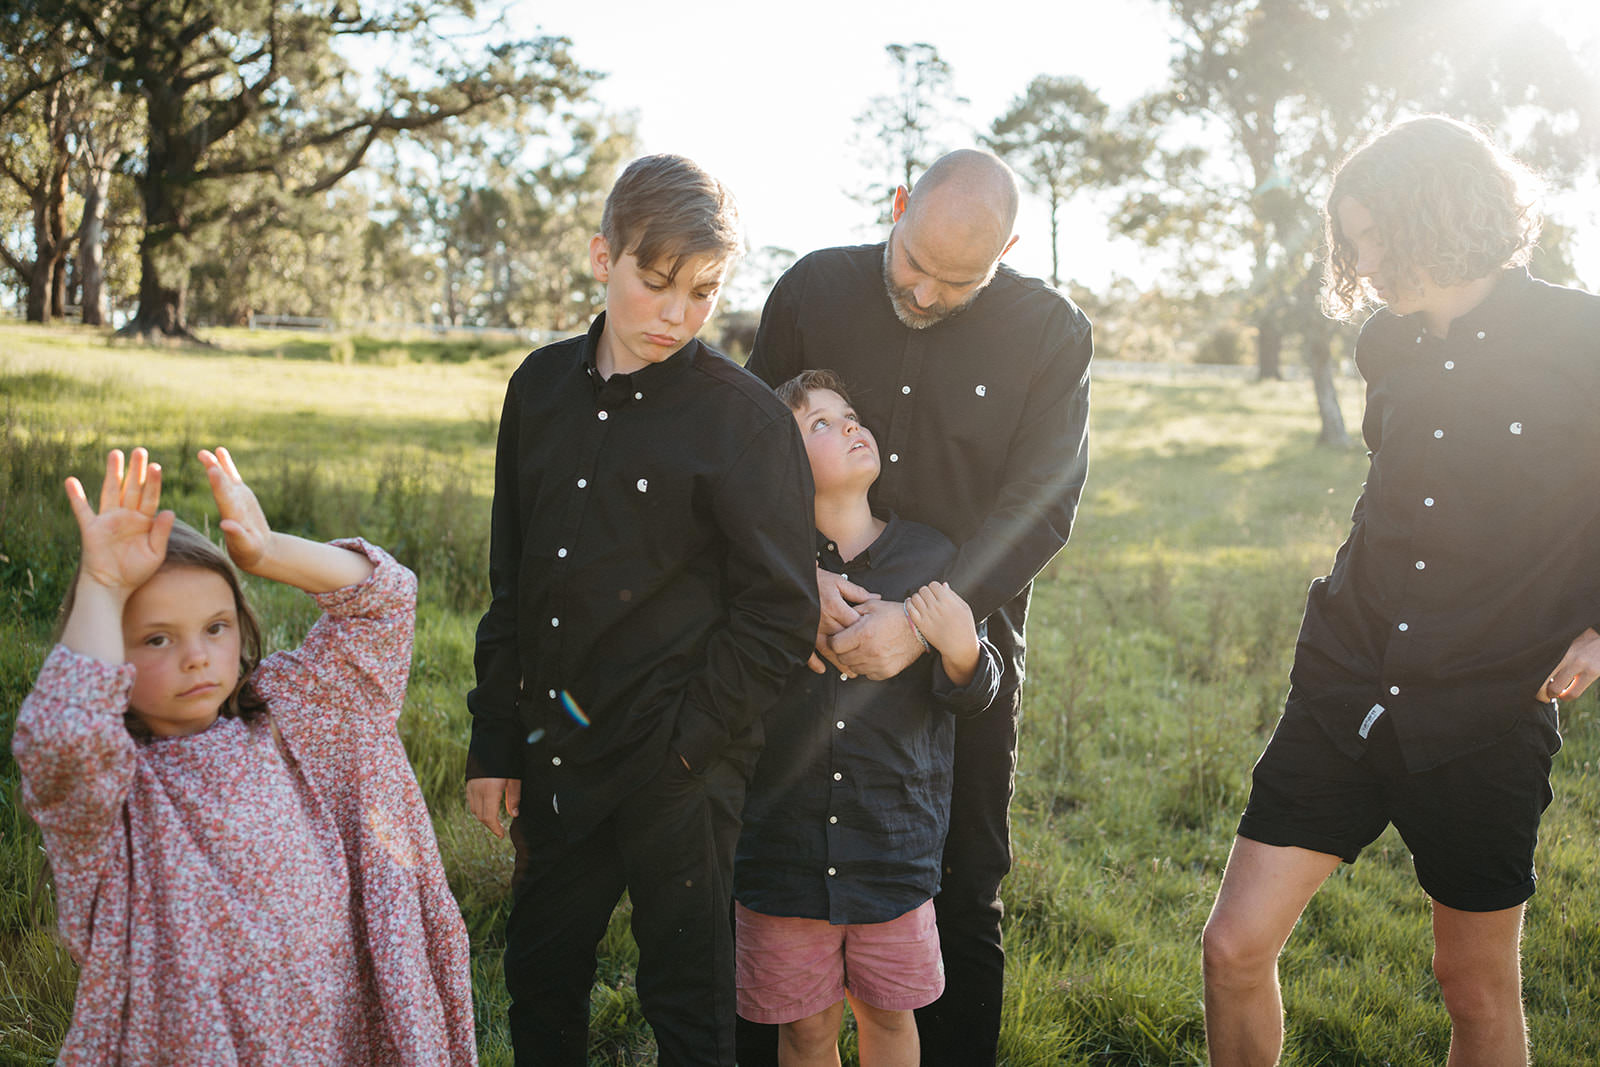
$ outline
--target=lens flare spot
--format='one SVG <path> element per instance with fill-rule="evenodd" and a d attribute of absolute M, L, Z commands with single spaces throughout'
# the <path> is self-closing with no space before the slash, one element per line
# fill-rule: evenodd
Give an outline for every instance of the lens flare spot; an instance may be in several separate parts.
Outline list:
<path fill-rule="evenodd" d="M 568 715 L 579 727 L 587 727 L 591 725 L 591 721 L 568 691 L 563 690 L 560 694 L 560 702 Z"/>
<path fill-rule="evenodd" d="M 526 744 L 534 744 L 541 740 L 545 734 L 544 728 L 536 728 L 528 734 L 526 740 Z"/>

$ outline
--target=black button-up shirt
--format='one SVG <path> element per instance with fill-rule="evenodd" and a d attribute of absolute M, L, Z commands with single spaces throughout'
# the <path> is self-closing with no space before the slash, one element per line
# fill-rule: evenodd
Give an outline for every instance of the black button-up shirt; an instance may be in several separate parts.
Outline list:
<path fill-rule="evenodd" d="M 735 869 L 735 896 L 745 906 L 763 914 L 824 919 L 837 924 L 886 922 L 919 906 L 939 891 L 940 857 L 949 823 L 955 715 L 975 715 L 988 707 L 999 691 L 1002 667 L 993 645 L 982 639 L 978 668 L 968 686 L 956 687 L 944 672 L 936 654 L 925 656 L 895 678 L 878 681 L 798 669 L 766 718 L 766 741 L 747 798 Z M 955 547 L 934 528 L 893 517 L 873 544 L 850 562 L 841 560 L 834 545 L 822 538 L 816 562 L 891 600 L 902 600 L 943 571 L 955 556 Z"/>
<path fill-rule="evenodd" d="M 1427 334 L 1418 315 L 1399 317 L 1380 309 L 1362 329 L 1356 363 L 1368 383 L 1363 433 L 1371 454 L 1370 472 L 1353 516 L 1353 527 L 1328 576 L 1313 582 L 1297 647 L 1289 712 L 1310 712 L 1349 754 L 1357 756 L 1376 719 L 1389 714 L 1408 767 L 1417 772 L 1491 743 L 1529 714 L 1555 715 L 1535 695 L 1576 635 L 1600 621 L 1600 425 L 1593 410 L 1600 395 L 1600 297 L 1549 285 L 1516 270 L 1505 272 L 1484 302 L 1452 323 L 1446 339 Z"/>
<path fill-rule="evenodd" d="M 511 377 L 499 429 L 490 555 L 493 602 L 478 627 L 468 776 L 522 778 L 524 804 L 555 802 L 569 836 L 593 827 L 627 791 L 658 772 L 672 749 L 699 771 L 726 750 L 753 761 L 760 718 L 814 643 L 818 614 L 809 463 L 793 415 L 753 376 L 694 339 L 664 362 L 602 380 L 593 363 L 604 315 L 586 334 L 532 352 Z"/>
<path fill-rule="evenodd" d="M 765 306 L 749 368 L 773 386 L 805 369 L 826 368 L 841 374 L 863 423 L 873 427 L 884 463 L 871 494 L 875 507 L 933 526 L 959 546 L 947 579 L 980 618 L 988 618 L 988 633 L 1007 666 L 1001 699 L 1014 700 L 1022 680 L 1025 620 L 1032 580 L 1067 541 L 1088 467 L 1089 368 L 1092 349 L 1090 322 L 1070 300 L 1044 283 L 1003 267 L 963 313 L 924 330 L 909 329 L 896 318 L 883 281 L 884 244 L 820 250 L 804 257 L 779 280 Z"/>

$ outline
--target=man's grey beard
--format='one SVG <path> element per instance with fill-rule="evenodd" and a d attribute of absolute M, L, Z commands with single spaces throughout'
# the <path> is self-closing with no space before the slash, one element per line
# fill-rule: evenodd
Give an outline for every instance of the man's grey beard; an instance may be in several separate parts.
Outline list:
<path fill-rule="evenodd" d="M 897 319 L 909 329 L 922 330 L 949 320 L 963 312 L 972 304 L 984 287 L 980 286 L 966 301 L 955 307 L 932 315 L 917 311 L 910 290 L 898 289 L 892 281 L 890 263 L 891 252 L 890 241 L 886 241 L 881 270 L 886 292 Z"/>

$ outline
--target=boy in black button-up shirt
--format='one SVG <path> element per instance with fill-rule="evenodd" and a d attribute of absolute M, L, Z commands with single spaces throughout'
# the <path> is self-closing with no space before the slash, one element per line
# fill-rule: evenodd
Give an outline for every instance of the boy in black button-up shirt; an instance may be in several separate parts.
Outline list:
<path fill-rule="evenodd" d="M 1524 903 L 1534 890 L 1533 854 L 1557 747 L 1556 699 L 1576 698 L 1600 671 L 1600 497 L 1592 486 L 1600 461 L 1600 429 L 1591 412 L 1600 388 L 1600 297 L 1535 281 L 1524 268 L 1539 226 L 1522 170 L 1474 128 L 1431 116 L 1395 126 L 1351 157 L 1336 176 L 1328 201 L 1327 304 L 1339 318 L 1361 309 L 1370 290 L 1384 306 L 1363 327 L 1355 357 L 1368 386 L 1364 431 L 1372 467 L 1331 573 L 1311 586 L 1282 719 L 1254 772 L 1252 792 L 1204 938 L 1207 1033 L 1213 1063 L 1274 1063 L 1284 1038 L 1275 960 L 1306 903 L 1341 860 L 1350 861 L 1392 821 L 1411 850 L 1419 882 L 1433 900 L 1434 968 L 1452 1024 L 1450 1063 L 1526 1064 L 1518 947 Z"/>
<path fill-rule="evenodd" d="M 533 352 L 511 378 L 499 430 L 490 556 L 493 600 L 477 631 L 467 791 L 473 814 L 499 836 L 503 803 L 517 854 L 505 960 L 512 1036 L 519 1063 L 582 1065 L 586 1059 L 588 1004 L 598 942 L 623 891 L 629 891 L 640 958 L 636 987 L 665 1064 L 732 1064 L 734 1009 L 730 903 L 732 862 L 745 786 L 761 741 L 760 717 L 813 644 L 818 615 L 807 457 L 790 413 L 760 381 L 693 338 L 710 313 L 739 239 L 732 199 L 719 182 L 682 157 L 654 156 L 631 163 L 608 196 L 601 233 L 590 242 L 591 267 L 607 289 L 607 307 L 586 334 Z"/>

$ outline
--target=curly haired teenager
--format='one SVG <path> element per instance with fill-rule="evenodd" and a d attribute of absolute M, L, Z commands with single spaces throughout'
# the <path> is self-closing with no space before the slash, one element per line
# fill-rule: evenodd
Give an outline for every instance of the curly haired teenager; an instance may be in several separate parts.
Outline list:
<path fill-rule="evenodd" d="M 1433 967 L 1452 1026 L 1449 1065 L 1525 1065 L 1528 1040 L 1522 1009 L 1519 945 L 1524 905 L 1535 889 L 1534 852 L 1557 748 L 1557 700 L 1578 697 L 1600 673 L 1600 496 L 1592 487 L 1600 461 L 1600 427 L 1589 408 L 1600 391 L 1600 297 L 1535 281 L 1525 268 L 1540 226 L 1525 170 L 1474 128 L 1440 116 L 1396 124 L 1360 149 L 1341 166 L 1328 197 L 1325 307 L 1335 317 L 1350 319 L 1375 298 L 1381 305 L 1361 330 L 1355 359 L 1368 387 L 1363 429 L 1372 465 L 1332 572 L 1311 585 L 1282 718 L 1253 772 L 1252 790 L 1203 939 L 1207 1036 L 1213 1064 L 1275 1063 L 1285 1039 L 1276 961 L 1306 903 L 1341 861 L 1350 862 L 1392 822 L 1411 851 L 1418 881 L 1432 901 Z"/>

